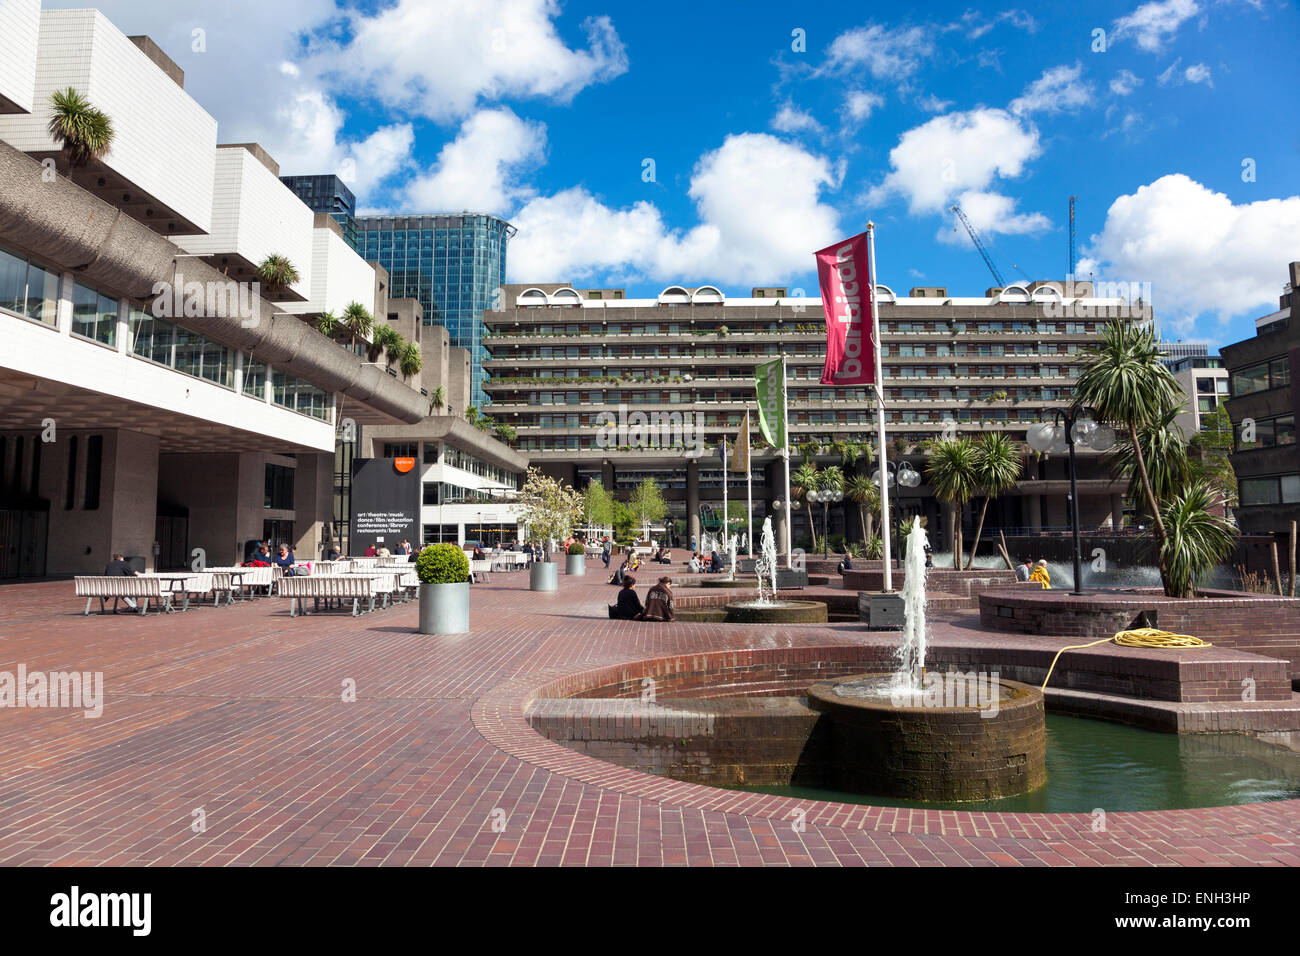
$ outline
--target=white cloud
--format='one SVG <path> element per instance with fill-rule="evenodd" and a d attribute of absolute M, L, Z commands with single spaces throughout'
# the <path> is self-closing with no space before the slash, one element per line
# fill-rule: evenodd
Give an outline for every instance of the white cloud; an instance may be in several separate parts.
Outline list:
<path fill-rule="evenodd" d="M 574 280 L 612 273 L 670 281 L 707 280 L 736 283 L 778 281 L 811 268 L 811 254 L 839 236 L 836 210 L 820 201 L 821 191 L 839 186 L 836 171 L 825 158 L 766 134 L 729 135 L 720 148 L 701 157 L 694 170 L 688 194 L 695 202 L 700 223 L 687 231 L 669 229 L 654 204 L 643 201 L 624 209 L 610 209 L 581 186 L 531 200 L 511 219 L 519 230 L 510 247 L 509 270 L 513 281 Z"/>
<path fill-rule="evenodd" d="M 514 179 L 521 166 L 541 160 L 546 144 L 545 126 L 520 120 L 509 108 L 479 111 L 467 120 L 454 140 L 443 147 L 431 171 L 413 179 L 405 189 L 406 204 L 419 211 L 435 211 L 468 209 L 495 214 L 507 213 L 528 191 Z"/>
<path fill-rule="evenodd" d="M 1009 104 L 1009 110 L 1017 115 L 1039 112 L 1053 113 L 1072 110 L 1088 105 L 1092 102 L 1093 92 L 1091 85 L 1080 81 L 1081 64 L 1077 62 L 1072 66 L 1061 65 L 1044 71 L 1042 75 L 1027 87 L 1023 94 Z"/>
<path fill-rule="evenodd" d="M 843 108 L 845 119 L 854 123 L 861 123 L 868 119 L 874 110 L 884 105 L 884 97 L 874 92 L 857 90 L 851 90 L 846 93 Z"/>
<path fill-rule="evenodd" d="M 424 0 L 399 0 L 370 16 L 355 10 L 348 15 L 351 37 L 344 42 L 323 44 L 312 56 L 313 69 L 341 84 L 360 86 L 374 93 L 386 106 L 411 110 L 441 122 L 469 114 L 480 102 L 512 97 L 538 97 L 565 103 L 585 87 L 609 80 L 627 71 L 625 48 L 607 16 L 584 20 L 587 49 L 571 49 L 562 40 L 553 21 L 561 14 L 558 0 L 477 0 L 473 3 L 429 3 Z"/>
<path fill-rule="evenodd" d="M 995 177 L 1014 178 L 1020 176 L 1027 162 L 1041 152 L 1037 130 L 1002 110 L 982 108 L 937 117 L 904 133 L 890 154 L 891 169 L 880 185 L 870 191 L 868 202 L 880 202 L 892 195 L 905 196 L 913 213 L 941 211 L 958 193 L 970 190 L 985 190 Z"/>
<path fill-rule="evenodd" d="M 1118 74 L 1110 80 L 1109 87 L 1111 92 L 1119 96 L 1128 96 L 1139 86 L 1143 84 L 1143 80 L 1127 69 L 1121 69 Z"/>
<path fill-rule="evenodd" d="M 1113 38 L 1135 36 L 1138 47 L 1149 52 L 1159 52 L 1167 40 L 1173 38 L 1183 23 L 1201 11 L 1196 0 L 1154 0 L 1138 7 L 1130 14 L 1114 21 Z"/>
<path fill-rule="evenodd" d="M 1213 86 L 1210 68 L 1204 64 L 1195 64 L 1181 70 L 1181 57 L 1179 57 L 1164 71 L 1158 77 L 1158 83 L 1161 87 L 1171 85 L 1177 86 L 1187 83 L 1204 83 L 1212 87 Z"/>
<path fill-rule="evenodd" d="M 1037 212 L 1024 214 L 1015 212 L 1015 200 L 1010 197 L 993 192 L 981 191 L 966 191 L 957 198 L 958 203 L 974 227 L 981 233 L 1030 234 L 1041 232 L 1051 228 L 1051 221 L 1044 215 Z M 965 245 L 971 242 L 959 223 L 956 228 L 941 227 L 936 235 L 937 240 L 950 244 Z"/>
<path fill-rule="evenodd" d="M 983 14 L 978 11 L 970 10 L 963 14 L 960 24 L 952 24 L 948 29 L 965 29 L 967 39 L 976 40 L 993 30 L 1000 23 L 1009 22 L 1016 28 L 1031 35 L 1037 31 L 1039 25 L 1029 13 L 1016 9 L 999 12 L 992 20 L 985 20 Z"/>
<path fill-rule="evenodd" d="M 823 131 L 821 124 L 809 113 L 796 107 L 791 102 L 786 102 L 773 117 L 770 122 L 771 127 L 779 132 L 789 133 L 810 132 L 819 133 Z"/>
<path fill-rule="evenodd" d="M 1300 195 L 1238 204 L 1182 174 L 1170 174 L 1113 201 L 1101 233 L 1092 237 L 1079 273 L 1097 272 L 1097 277 L 1115 281 L 1151 282 L 1156 316 L 1166 323 L 1186 326 L 1192 318 L 1203 313 L 1215 313 L 1222 322 L 1234 316 L 1274 310 L 1287 262 L 1300 260 Z"/>
<path fill-rule="evenodd" d="M 1210 68 L 1204 64 L 1193 64 L 1184 71 L 1184 77 L 1188 83 L 1204 83 L 1210 86 L 1213 86 Z"/>
<path fill-rule="evenodd" d="M 829 47 L 827 65 L 832 70 L 844 70 L 856 67 L 865 67 L 874 79 L 904 84 L 936 52 L 932 29 L 920 26 L 889 28 L 876 24 L 867 26 L 851 29 L 835 37 Z"/>
<path fill-rule="evenodd" d="M 916 105 L 921 109 L 927 112 L 940 113 L 945 111 L 952 106 L 954 101 L 950 100 L 944 100 L 933 94 L 928 94 L 916 100 Z"/>

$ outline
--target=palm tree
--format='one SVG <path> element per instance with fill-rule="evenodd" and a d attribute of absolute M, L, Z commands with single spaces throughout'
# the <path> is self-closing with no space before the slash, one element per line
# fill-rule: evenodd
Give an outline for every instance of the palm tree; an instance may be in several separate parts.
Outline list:
<path fill-rule="evenodd" d="M 963 545 L 962 538 L 962 507 L 977 491 L 975 446 L 966 438 L 936 441 L 930 448 L 926 468 L 927 476 L 937 499 L 955 509 L 953 544 L 954 569 L 960 570 L 962 566 Z"/>
<path fill-rule="evenodd" d="M 403 344 L 398 359 L 400 372 L 404 380 L 408 379 L 420 373 L 423 366 L 421 350 L 417 344 L 408 342 Z"/>
<path fill-rule="evenodd" d="M 274 298 L 300 279 L 300 274 L 292 262 L 286 257 L 276 254 L 269 254 L 257 267 L 255 272 L 259 280 L 267 286 L 267 298 Z"/>
<path fill-rule="evenodd" d="M 325 311 L 318 315 L 315 322 L 315 328 L 322 334 L 332 339 L 337 333 L 341 324 L 335 314 L 331 311 Z"/>
<path fill-rule="evenodd" d="M 432 407 L 440 411 L 445 405 L 446 394 L 444 386 L 440 385 L 434 389 L 431 400 Z"/>
<path fill-rule="evenodd" d="M 1182 391 L 1169 369 L 1162 363 L 1158 340 L 1152 328 L 1125 321 L 1112 321 L 1101 332 L 1099 345 L 1085 351 L 1089 357 L 1075 384 L 1072 411 L 1077 415 L 1089 406 L 1101 420 L 1121 427 L 1127 434 L 1148 511 L 1152 516 L 1161 576 L 1168 595 L 1171 583 L 1167 575 L 1166 558 L 1167 533 L 1138 433 L 1158 421 L 1167 410 L 1182 405 Z"/>
<path fill-rule="evenodd" d="M 372 339 L 372 346 L 385 353 L 387 364 L 391 366 L 393 362 L 397 361 L 400 357 L 405 341 L 395 328 L 382 322 L 376 322 L 373 328 Z"/>
<path fill-rule="evenodd" d="M 791 495 L 803 497 L 807 491 L 818 489 L 819 478 L 816 465 L 807 460 L 790 475 Z M 816 552 L 816 532 L 815 525 L 810 508 L 808 512 L 812 543 L 812 550 Z M 793 523 L 793 512 L 787 518 Z"/>
<path fill-rule="evenodd" d="M 70 167 L 75 168 L 87 165 L 90 161 L 99 159 L 110 150 L 114 134 L 113 123 L 107 115 L 95 107 L 72 86 L 64 90 L 52 92 L 50 100 L 52 114 L 47 127 L 51 137 L 64 151 Z"/>
<path fill-rule="evenodd" d="M 874 535 L 873 516 L 881 507 L 880 493 L 875 483 L 866 474 L 855 474 L 847 480 L 844 490 L 847 498 L 857 504 L 863 535 L 864 544 L 869 545 Z"/>
<path fill-rule="evenodd" d="M 359 302 L 353 301 L 343 310 L 342 323 L 349 334 L 351 343 L 354 347 L 357 339 L 364 339 L 371 334 L 374 324 L 374 318 L 366 307 Z"/>
<path fill-rule="evenodd" d="M 818 473 L 817 484 L 818 490 L 824 492 L 844 491 L 844 475 L 840 466 L 829 466 Z M 828 523 L 829 501 L 823 501 L 823 512 L 824 526 L 827 530 L 828 539 Z"/>
<path fill-rule="evenodd" d="M 1166 578 L 1166 595 L 1178 598 L 1196 597 L 1196 588 L 1200 581 L 1225 559 L 1233 546 L 1237 531 L 1229 522 L 1210 513 L 1218 497 L 1207 482 L 1198 480 L 1190 483 L 1182 493 L 1172 498 L 1164 505 L 1162 519 L 1168 534 L 1159 542 L 1159 558 L 1162 571 Z"/>
<path fill-rule="evenodd" d="M 1138 439 L 1154 493 L 1159 501 L 1166 501 L 1181 493 L 1191 480 L 1192 470 L 1183 430 L 1176 422 L 1182 409 L 1175 407 L 1163 411 L 1151 422 L 1139 430 Z M 1131 439 L 1126 435 L 1119 435 L 1109 458 L 1117 472 L 1129 478 L 1128 496 L 1136 501 L 1140 499 L 1142 490 Z"/>
<path fill-rule="evenodd" d="M 980 512 L 974 541 L 966 567 L 971 568 L 978 548 L 989 502 L 1014 486 L 1021 473 L 1022 461 L 1016 445 L 1002 432 L 993 432 L 985 435 L 975 446 L 975 477 L 977 485 L 985 493 Z"/>

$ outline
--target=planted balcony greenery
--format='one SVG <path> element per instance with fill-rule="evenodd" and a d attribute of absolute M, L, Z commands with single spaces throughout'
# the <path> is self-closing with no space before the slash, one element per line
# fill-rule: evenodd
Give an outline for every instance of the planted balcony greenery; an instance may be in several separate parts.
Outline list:
<path fill-rule="evenodd" d="M 266 297 L 273 298 L 282 295 L 291 285 L 300 280 L 300 275 L 296 267 L 287 257 L 273 253 L 264 258 L 255 271 L 259 281 L 266 286 Z"/>
<path fill-rule="evenodd" d="M 422 371 L 423 365 L 422 354 L 418 346 L 414 343 L 402 341 L 400 350 L 397 357 L 400 372 L 404 380 L 409 379 Z"/>
<path fill-rule="evenodd" d="M 115 133 L 111 119 L 104 113 L 95 107 L 72 86 L 64 90 L 52 92 L 50 100 L 52 112 L 47 128 L 50 135 L 63 151 L 71 168 L 83 167 L 93 160 L 97 160 L 109 152 Z"/>

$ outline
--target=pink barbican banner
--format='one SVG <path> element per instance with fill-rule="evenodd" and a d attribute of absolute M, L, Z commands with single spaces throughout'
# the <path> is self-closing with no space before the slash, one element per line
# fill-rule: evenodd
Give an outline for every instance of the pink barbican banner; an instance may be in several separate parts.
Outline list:
<path fill-rule="evenodd" d="M 815 253 L 827 331 L 827 355 L 821 383 L 829 385 L 857 385 L 872 384 L 877 380 L 872 335 L 874 320 L 871 307 L 868 235 L 864 232 Z"/>

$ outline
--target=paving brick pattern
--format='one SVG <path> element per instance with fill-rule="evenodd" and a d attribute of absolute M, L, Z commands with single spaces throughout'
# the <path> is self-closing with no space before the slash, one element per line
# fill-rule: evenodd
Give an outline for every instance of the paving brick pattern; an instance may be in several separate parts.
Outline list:
<path fill-rule="evenodd" d="M 559 593 L 529 593 L 526 575 L 500 575 L 472 588 L 472 634 L 428 637 L 415 634 L 417 608 L 408 604 L 355 619 L 335 612 L 289 619 L 286 601 L 274 599 L 168 616 L 82 617 L 69 581 L 0 586 L 0 669 L 103 671 L 106 688 L 104 716 L 87 720 L 79 710 L 0 709 L 0 864 L 7 865 L 852 865 L 1300 865 L 1300 801 L 1201 810 L 1108 814 L 1106 832 L 1094 833 L 1090 815 L 975 813 L 853 806 L 728 791 L 651 776 L 587 757 L 536 735 L 523 711 L 538 689 L 573 674 L 650 658 L 668 660 L 711 652 L 744 661 L 769 648 L 822 657 L 825 648 L 887 643 L 894 638 L 845 624 L 778 627 L 609 621 L 604 610 L 614 590 L 593 577 L 560 579 Z M 970 615 L 934 625 L 935 643 L 1007 639 L 983 632 Z M 1052 646 L 1053 639 L 1017 637 L 1029 646 Z M 193 832 L 198 809 L 206 826 Z"/>

